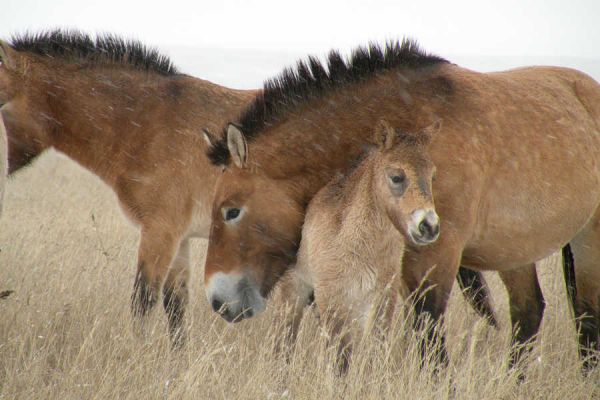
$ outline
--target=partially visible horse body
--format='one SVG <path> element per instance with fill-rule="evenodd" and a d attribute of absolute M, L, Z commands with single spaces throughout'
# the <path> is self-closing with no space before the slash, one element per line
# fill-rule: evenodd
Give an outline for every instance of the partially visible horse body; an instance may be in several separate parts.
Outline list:
<path fill-rule="evenodd" d="M 572 69 L 553 67 L 533 67 L 495 73 L 477 73 L 424 53 L 412 42 L 389 43 L 384 50 L 375 45 L 355 51 L 348 62 L 335 52 L 330 55 L 326 68 L 313 58 L 267 84 L 264 91 L 237 121 L 244 135 L 245 169 L 229 161 L 235 158 L 224 141 L 213 146 L 210 154 L 215 164 L 227 166 L 217 182 L 205 274 L 208 298 L 224 297 L 247 305 L 243 316 L 253 316 L 253 304 L 261 305 L 279 279 L 295 261 L 306 204 L 338 172 L 346 170 L 370 140 L 370 128 L 382 117 L 403 131 L 415 131 L 438 118 L 444 120 L 444 130 L 430 145 L 430 155 L 438 170 L 434 188 L 436 207 L 442 222 L 440 239 L 426 247 L 407 246 L 402 269 L 402 279 L 418 300 L 415 305 L 417 313 L 424 313 L 436 321 L 441 321 L 460 262 L 472 268 L 498 270 L 509 291 L 512 321 L 519 330 L 515 340 L 528 341 L 538 330 L 544 307 L 533 264 L 571 242 L 577 279 L 576 304 L 582 356 L 586 356 L 588 348 L 597 349 L 600 314 L 600 210 L 600 85 L 588 76 Z M 423 345 L 443 339 L 430 330 Z M 226 217 L 232 213 L 238 216 L 234 223 Z M 440 359 L 446 359 L 445 349 L 438 353 Z"/>
<path fill-rule="evenodd" d="M 0 112 L 0 215 L 2 214 L 4 199 L 4 195 L 7 175 L 8 173 L 8 151 L 7 134 L 3 118 Z"/>
<path fill-rule="evenodd" d="M 205 155 L 206 144 L 202 136 L 202 127 L 215 128 L 234 116 L 249 102 L 255 92 L 228 89 L 200 79 L 178 73 L 167 58 L 137 42 L 124 40 L 111 36 L 100 36 L 96 40 L 78 32 L 55 31 L 34 35 L 17 37 L 10 43 L 0 43 L 0 102 L 9 137 L 9 167 L 11 172 L 21 168 L 46 149 L 52 147 L 68 156 L 97 175 L 114 190 L 125 213 L 141 230 L 138 258 L 138 272 L 132 299 L 134 311 L 143 316 L 157 300 L 163 283 L 163 301 L 169 317 L 171 335 L 177 342 L 182 338 L 180 327 L 188 298 L 189 252 L 188 238 L 208 236 L 211 197 L 219 169 L 211 164 Z"/>
<path fill-rule="evenodd" d="M 296 267 L 282 283 L 290 285 L 284 303 L 291 311 L 287 328 L 291 339 L 295 338 L 304 307 L 309 304 L 312 292 L 322 320 L 330 331 L 330 338 L 339 337 L 338 362 L 342 370 L 346 370 L 355 335 L 363 333 L 378 332 L 383 335 L 389 328 L 401 288 L 400 281 L 400 269 L 406 240 L 417 246 L 428 245 L 436 240 L 439 234 L 439 219 L 435 211 L 431 183 L 435 168 L 427 154 L 427 145 L 439 129 L 439 122 L 421 132 L 415 133 L 398 132 L 383 120 L 376 129 L 374 142 L 378 144 L 378 149 L 370 151 L 356 168 L 330 182 L 315 195 L 307 209 Z"/>

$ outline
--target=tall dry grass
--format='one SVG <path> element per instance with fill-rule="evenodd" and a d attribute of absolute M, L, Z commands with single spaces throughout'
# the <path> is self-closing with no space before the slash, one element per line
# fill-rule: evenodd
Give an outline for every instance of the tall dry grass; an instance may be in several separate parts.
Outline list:
<path fill-rule="evenodd" d="M 312 314 L 308 312 L 302 324 L 298 344 L 288 361 L 273 353 L 277 320 L 272 313 L 235 325 L 228 325 L 208 309 L 200 281 L 206 242 L 197 239 L 193 249 L 193 293 L 188 318 L 190 343 L 183 351 L 170 352 L 164 315 L 159 308 L 153 313 L 145 337 L 134 335 L 129 310 L 138 235 L 123 217 L 112 194 L 99 180 L 67 159 L 50 152 L 9 182 L 0 232 L 0 290 L 15 290 L 11 296 L 0 301 L 0 399 L 336 399 L 345 398 L 368 399 L 390 398 L 407 399 L 510 399 L 514 398 L 581 399 L 600 397 L 599 373 L 585 379 L 580 377 L 575 338 L 557 256 L 544 261 L 538 268 L 547 306 L 540 339 L 526 362 L 527 380 L 518 386 L 516 374 L 507 371 L 510 329 L 506 294 L 494 275 L 488 275 L 502 327 L 497 332 L 475 316 L 459 295 L 454 292 L 447 317 L 448 341 L 451 367 L 434 377 L 428 367 L 420 369 L 415 334 L 399 316 L 388 342 L 365 341 L 356 349 L 349 374 L 340 379 L 333 368 L 333 353 Z"/>

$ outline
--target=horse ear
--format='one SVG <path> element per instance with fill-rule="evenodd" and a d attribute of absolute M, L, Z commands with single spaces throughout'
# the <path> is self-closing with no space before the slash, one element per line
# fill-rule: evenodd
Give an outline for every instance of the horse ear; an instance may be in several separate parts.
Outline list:
<path fill-rule="evenodd" d="M 423 132 L 426 136 L 428 140 L 428 142 L 432 138 L 436 136 L 441 129 L 442 125 L 442 120 L 440 119 L 436 119 L 433 123 L 425 128 L 424 128 Z"/>
<path fill-rule="evenodd" d="M 390 149 L 393 145 L 396 137 L 396 133 L 392 126 L 385 120 L 381 119 L 379 122 L 375 130 L 374 141 L 378 145 L 380 149 Z"/>
<path fill-rule="evenodd" d="M 16 53 L 8 43 L 4 41 L 0 40 L 0 62 L 10 69 L 14 69 L 16 65 L 16 57 L 17 59 Z"/>
<path fill-rule="evenodd" d="M 237 167 L 241 168 L 245 168 L 247 163 L 247 159 L 248 153 L 247 143 L 241 130 L 234 124 L 230 123 L 228 127 L 227 134 L 227 143 L 229 151 L 233 160 Z"/>
<path fill-rule="evenodd" d="M 208 129 L 209 128 L 202 128 L 203 137 L 205 141 L 207 144 L 208 148 L 212 148 L 216 142 L 216 138 L 215 137 Z"/>

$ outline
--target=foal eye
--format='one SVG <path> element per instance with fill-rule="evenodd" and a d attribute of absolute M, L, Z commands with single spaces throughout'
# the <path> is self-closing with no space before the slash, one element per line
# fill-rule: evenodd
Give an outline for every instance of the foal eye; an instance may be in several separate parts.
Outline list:
<path fill-rule="evenodd" d="M 225 222 L 233 222 L 238 219 L 239 219 L 243 211 L 239 208 L 223 208 L 222 212 Z"/>
<path fill-rule="evenodd" d="M 393 176 L 391 178 L 392 183 L 397 184 L 401 183 L 403 179 L 402 178 L 401 176 L 397 175 Z"/>
<path fill-rule="evenodd" d="M 398 185 L 402 184 L 405 180 L 405 174 L 401 173 L 402 174 L 395 174 L 388 177 L 393 185 Z"/>

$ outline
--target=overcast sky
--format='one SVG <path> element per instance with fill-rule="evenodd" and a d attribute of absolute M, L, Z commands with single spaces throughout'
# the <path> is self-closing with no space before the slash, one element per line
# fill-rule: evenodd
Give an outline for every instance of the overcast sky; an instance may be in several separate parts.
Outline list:
<path fill-rule="evenodd" d="M 2 11 L 0 15 L 0 37 L 7 37 L 13 32 L 59 26 L 70 26 L 92 31 L 108 31 L 127 34 L 155 44 L 261 49 L 296 49 L 304 51 L 326 50 L 332 47 L 345 48 L 373 39 L 378 40 L 406 35 L 415 37 L 434 52 L 486 55 L 536 55 L 597 57 L 600 52 L 600 0 L 550 0 L 528 1 L 515 0 L 485 1 L 438 1 L 416 0 L 409 1 L 327 0 L 306 0 L 289 2 L 280 0 L 254 1 L 229 1 L 223 0 L 201 1 L 164 0 L 156 3 L 147 1 L 107 0 L 88 2 L 77 0 L 2 0 Z"/>
<path fill-rule="evenodd" d="M 332 48 L 346 50 L 369 41 L 411 36 L 419 41 L 425 49 L 443 56 L 529 56 L 574 57 L 600 60 L 600 0 L 465 1 L 459 0 L 437 1 L 420 0 L 404 1 L 328 0 L 278 1 L 229 1 L 223 0 L 201 1 L 167 0 L 156 3 L 149 1 L 103 0 L 90 2 L 71 0 L 0 0 L 3 4 L 0 16 L 0 38 L 8 38 L 12 33 L 56 27 L 75 27 L 90 32 L 112 32 L 126 35 L 165 49 L 188 47 L 222 49 L 271 50 L 286 51 L 294 55 L 312 53 L 320 54 Z M 219 57 L 219 53 L 211 52 L 206 56 Z"/>

